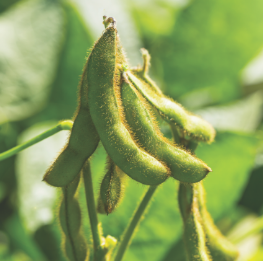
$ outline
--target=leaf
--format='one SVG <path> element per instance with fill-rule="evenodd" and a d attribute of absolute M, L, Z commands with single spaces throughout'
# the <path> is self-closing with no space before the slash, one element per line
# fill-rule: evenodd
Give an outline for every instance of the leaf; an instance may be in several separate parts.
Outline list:
<path fill-rule="evenodd" d="M 34 234 L 34 239 L 42 251 L 47 257 L 49 261 L 68 261 L 64 256 L 61 249 L 61 233 L 60 229 L 57 224 L 52 223 L 52 224 L 45 225 L 38 228 Z"/>
<path fill-rule="evenodd" d="M 263 36 L 260 29 L 263 25 L 263 19 L 262 15 L 263 9 L 262 2 L 258 0 L 247 1 L 243 0 L 235 0 L 230 2 L 226 0 L 216 0 L 212 1 L 200 0 L 191 2 L 179 15 L 172 32 L 168 37 L 158 37 L 154 35 L 145 39 L 146 45 L 152 55 L 153 73 L 158 79 L 163 79 L 165 88 L 167 94 L 173 97 L 177 97 L 192 90 L 203 88 L 210 88 L 207 104 L 225 102 L 233 99 L 239 96 L 238 84 L 237 82 L 240 70 L 259 52 L 263 44 Z"/>
<path fill-rule="evenodd" d="M 4 231 L 7 233 L 10 240 L 13 245 L 17 248 L 21 250 L 29 256 L 33 260 L 46 261 L 46 258 L 29 235 L 25 229 L 19 216 L 18 213 L 14 213 L 3 225 Z"/>
<path fill-rule="evenodd" d="M 258 251 L 251 257 L 246 261 L 261 261 L 263 258 L 263 250 L 262 246 L 259 250 L 258 248 Z"/>
<path fill-rule="evenodd" d="M 95 39 L 99 39 L 104 28 L 102 21 L 102 16 L 105 15 L 109 17 L 114 17 L 117 22 L 117 29 L 120 36 L 121 43 L 128 57 L 131 64 L 136 65 L 139 63 L 141 57 L 140 56 L 139 48 L 142 47 L 141 38 L 140 40 L 139 34 L 135 26 L 135 22 L 132 18 L 130 13 L 130 9 L 126 6 L 124 0 L 110 0 L 110 2 L 107 0 L 100 0 L 100 2 L 93 1 L 73 0 L 79 11 L 82 17 L 84 22 L 90 30 Z"/>
<path fill-rule="evenodd" d="M 0 13 L 4 12 L 5 11 L 9 8 L 14 4 L 20 0 L 2 0 L 0 3 Z"/>
<path fill-rule="evenodd" d="M 38 118 L 37 117 L 38 122 L 40 117 L 44 120 L 59 120 L 67 118 L 72 118 L 77 106 L 77 102 L 78 86 L 83 67 L 86 61 L 87 53 L 92 46 L 94 40 L 85 25 L 76 8 L 72 3 L 67 1 L 62 6 L 65 12 L 67 22 L 66 26 L 65 41 L 61 53 L 57 72 L 56 73 L 56 77 L 52 85 L 49 102 L 45 109 Z"/>
<path fill-rule="evenodd" d="M 237 202 L 248 180 L 249 174 L 253 168 L 258 139 L 253 135 L 229 132 L 218 132 L 216 138 L 216 142 L 210 145 L 202 144 L 196 151 L 197 156 L 206 162 L 213 170 L 204 181 L 207 194 L 207 205 L 210 212 L 215 219 L 232 208 Z"/>
<path fill-rule="evenodd" d="M 34 114 L 43 108 L 49 93 L 49 87 L 53 80 L 56 69 L 60 47 L 64 32 L 63 27 L 64 23 L 63 12 L 58 2 L 54 1 L 40 0 L 26 0 L 16 5 L 3 14 L 0 19 L 0 90 L 1 94 L 0 99 L 0 123 L 8 121 L 14 121 L 23 119 Z"/>
<path fill-rule="evenodd" d="M 259 167 L 254 169 L 251 174 L 250 178 L 245 188 L 241 198 L 240 197 L 239 205 L 246 207 L 246 208 L 255 213 L 260 214 L 262 206 L 263 206 L 262 192 L 263 176 L 262 177 L 263 169 L 263 165 Z"/>
<path fill-rule="evenodd" d="M 225 131 L 225 130 L 232 131 L 252 132 L 256 130 L 260 124 L 262 119 L 263 91 L 258 91 L 249 96 L 241 100 L 232 103 L 227 105 L 213 106 L 202 109 L 194 112 L 200 116 L 204 119 L 209 122 L 212 126 L 218 130 Z"/>

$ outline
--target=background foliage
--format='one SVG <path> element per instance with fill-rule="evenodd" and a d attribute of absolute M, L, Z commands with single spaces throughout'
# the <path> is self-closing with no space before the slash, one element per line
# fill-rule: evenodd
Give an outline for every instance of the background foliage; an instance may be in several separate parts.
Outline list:
<path fill-rule="evenodd" d="M 129 1 L 113 0 L 84 1 L 80 0 L 62 1 L 56 0 L 0 0 L 0 153 L 44 131 L 60 120 L 72 118 L 77 104 L 77 88 L 87 52 L 103 30 L 102 15 L 113 16 L 117 21 L 117 26 L 131 66 L 141 63 L 139 48 L 146 47 L 152 56 L 150 74 L 165 93 L 210 122 L 217 130 L 216 141 L 210 145 L 200 145 L 196 154 L 214 170 L 205 180 L 208 208 L 223 232 L 229 235 L 242 231 L 253 224 L 262 213 L 263 151 L 262 114 L 263 92 L 263 32 L 263 3 L 259 0 L 211 0 L 193 0 L 189 2 L 182 0 Z M 65 261 L 60 249 L 61 237 L 56 218 L 57 212 L 56 207 L 60 199 L 60 192 L 41 182 L 44 172 L 66 142 L 68 132 L 64 131 L 0 163 L 0 259 L 4 261 L 54 260 Z M 184 260 L 181 237 L 182 223 L 177 204 L 177 182 L 170 179 L 159 188 L 149 209 L 126 255 L 124 260 L 150 260 L 155 261 Z M 119 239 L 146 187 L 130 179 L 124 199 L 119 208 L 109 216 L 100 216 L 105 236 L 109 234 Z M 262 232 L 238 244 L 241 250 L 240 260 L 263 260 Z M 97 194 L 104 171 L 106 155 L 101 144 L 92 159 L 92 166 L 95 190 Z M 79 193 L 83 214 L 85 236 L 91 240 L 83 187 L 81 187 Z M 165 123 L 160 124 L 167 138 L 171 136 Z"/>

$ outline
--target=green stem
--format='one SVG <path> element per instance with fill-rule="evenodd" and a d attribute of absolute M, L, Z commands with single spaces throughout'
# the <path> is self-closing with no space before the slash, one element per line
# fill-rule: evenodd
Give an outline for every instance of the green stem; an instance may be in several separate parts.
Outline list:
<path fill-rule="evenodd" d="M 103 260 L 105 253 L 102 244 L 100 233 L 99 231 L 97 214 L 95 204 L 94 196 L 90 166 L 89 160 L 87 160 L 83 169 L 83 173 L 86 198 L 87 205 L 89 217 L 93 240 L 94 250 L 94 260 L 98 261 Z"/>
<path fill-rule="evenodd" d="M 133 235 L 135 231 L 137 226 L 138 226 L 141 219 L 145 210 L 155 191 L 157 187 L 158 186 L 150 186 L 148 190 L 144 196 L 133 217 L 126 231 L 125 232 L 124 237 L 123 237 L 121 242 L 117 253 L 115 259 L 115 261 L 121 261 L 128 246 L 131 241 Z"/>
<path fill-rule="evenodd" d="M 236 244 L 240 242 L 250 236 L 258 233 L 262 232 L 263 228 L 263 217 L 261 217 L 247 230 L 241 232 L 243 233 L 235 236 L 229 236 L 228 238 L 232 243 Z"/>
<path fill-rule="evenodd" d="M 0 154 L 0 161 L 1 161 L 12 156 L 25 149 L 47 138 L 53 135 L 62 130 L 71 130 L 72 126 L 73 126 L 73 122 L 69 120 L 67 120 L 61 122 L 54 127 L 33 138 L 28 141 L 21 144 L 15 147 Z"/>

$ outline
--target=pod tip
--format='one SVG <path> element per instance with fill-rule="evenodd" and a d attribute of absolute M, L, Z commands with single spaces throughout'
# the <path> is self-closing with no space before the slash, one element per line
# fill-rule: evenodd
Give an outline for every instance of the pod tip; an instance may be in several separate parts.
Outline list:
<path fill-rule="evenodd" d="M 108 17 L 104 15 L 103 18 L 103 23 L 106 29 L 110 24 L 112 27 L 116 27 L 116 20 L 112 17 Z"/>

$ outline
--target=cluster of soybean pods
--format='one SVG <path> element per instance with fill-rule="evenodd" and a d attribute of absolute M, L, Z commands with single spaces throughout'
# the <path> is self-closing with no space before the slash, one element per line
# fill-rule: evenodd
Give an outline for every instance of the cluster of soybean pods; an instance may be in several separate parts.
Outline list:
<path fill-rule="evenodd" d="M 101 185 L 97 210 L 101 213 L 110 214 L 118 205 L 124 192 L 126 176 L 146 185 L 157 186 L 170 177 L 180 181 L 178 197 L 180 209 L 184 224 L 184 240 L 187 259 L 191 261 L 227 261 L 236 260 L 238 253 L 234 246 L 221 234 L 214 224 L 205 206 L 205 193 L 202 181 L 211 170 L 208 166 L 194 155 L 194 151 L 199 141 L 210 143 L 214 140 L 215 131 L 209 123 L 187 111 L 179 104 L 164 95 L 148 75 L 150 56 L 146 50 L 142 49 L 144 63 L 142 67 L 130 68 L 127 64 L 126 58 L 118 37 L 115 19 L 104 17 L 105 30 L 102 35 L 93 46 L 83 70 L 83 74 L 80 82 L 79 103 L 74 119 L 74 123 L 68 143 L 46 173 L 43 179 L 50 185 L 63 188 L 64 197 L 60 209 L 60 223 L 65 236 L 64 244 L 66 254 L 70 260 L 87 261 L 88 251 L 85 240 L 80 231 L 81 218 L 79 205 L 75 195 L 80 178 L 81 172 L 90 171 L 89 160 L 100 140 L 108 155 L 107 169 Z M 157 115 L 169 123 L 174 138 L 173 142 L 164 137 L 158 127 L 156 119 Z"/>

